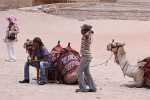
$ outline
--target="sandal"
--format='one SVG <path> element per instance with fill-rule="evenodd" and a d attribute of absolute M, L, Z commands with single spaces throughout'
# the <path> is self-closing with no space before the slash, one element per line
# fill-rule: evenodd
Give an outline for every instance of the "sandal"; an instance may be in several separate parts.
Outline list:
<path fill-rule="evenodd" d="M 87 90 L 76 89 L 75 92 L 87 92 Z"/>

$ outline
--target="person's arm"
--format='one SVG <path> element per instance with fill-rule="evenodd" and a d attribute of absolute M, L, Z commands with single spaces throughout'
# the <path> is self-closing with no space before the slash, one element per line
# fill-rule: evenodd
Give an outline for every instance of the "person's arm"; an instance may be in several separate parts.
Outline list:
<path fill-rule="evenodd" d="M 43 59 L 40 60 L 42 61 L 47 61 L 48 59 L 47 55 L 43 55 Z"/>
<path fill-rule="evenodd" d="M 15 34 L 18 34 L 19 33 L 19 29 L 16 23 L 14 25 L 15 30 Z"/>
<path fill-rule="evenodd" d="M 95 33 L 92 31 L 94 30 L 90 30 L 84 35 L 86 39 L 88 39 L 90 35 L 91 34 Z"/>
<path fill-rule="evenodd" d="M 34 62 L 35 60 L 35 50 L 33 48 L 32 52 L 33 52 L 31 56 L 31 58 L 32 59 L 28 60 L 30 64 Z"/>
<path fill-rule="evenodd" d="M 31 59 L 31 61 L 35 60 L 35 56 L 36 55 L 32 54 Z"/>
<path fill-rule="evenodd" d="M 40 62 L 41 61 L 48 61 L 48 57 L 49 53 L 48 53 L 46 48 L 44 47 L 40 48 L 42 49 L 43 56 L 42 59 L 38 60 L 35 60 Z"/>

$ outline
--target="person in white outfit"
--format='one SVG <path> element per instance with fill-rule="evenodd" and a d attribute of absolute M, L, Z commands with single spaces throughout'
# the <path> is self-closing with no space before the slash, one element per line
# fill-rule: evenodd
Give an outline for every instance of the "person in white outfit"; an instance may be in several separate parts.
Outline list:
<path fill-rule="evenodd" d="M 4 40 L 4 41 L 7 45 L 8 57 L 7 61 L 6 59 L 5 61 L 13 62 L 16 61 L 16 57 L 15 52 L 14 43 L 18 41 L 17 38 L 17 34 L 19 33 L 19 29 L 17 25 L 17 20 L 16 19 L 13 15 L 9 15 L 11 16 L 6 17 L 6 19 L 9 23 L 9 24 L 7 28 L 6 33 Z"/>

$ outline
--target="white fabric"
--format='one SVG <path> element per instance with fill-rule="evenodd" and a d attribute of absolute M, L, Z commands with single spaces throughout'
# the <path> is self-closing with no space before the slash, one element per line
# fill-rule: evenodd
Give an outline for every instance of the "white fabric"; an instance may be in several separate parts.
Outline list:
<path fill-rule="evenodd" d="M 11 41 L 13 42 L 9 42 L 5 43 L 7 44 L 8 58 L 9 60 L 12 59 L 16 60 L 16 58 L 14 46 L 15 41 Z"/>

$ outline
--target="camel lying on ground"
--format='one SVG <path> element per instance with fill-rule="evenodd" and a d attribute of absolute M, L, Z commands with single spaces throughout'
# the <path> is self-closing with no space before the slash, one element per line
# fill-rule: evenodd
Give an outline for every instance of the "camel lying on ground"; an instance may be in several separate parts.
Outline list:
<path fill-rule="evenodd" d="M 111 42 L 113 43 L 109 43 L 107 46 L 107 50 L 112 52 L 115 56 L 115 63 L 117 63 L 121 67 L 123 74 L 134 79 L 134 82 L 129 84 L 125 84 L 125 86 L 130 87 L 134 87 L 138 88 L 145 87 L 150 87 L 150 74 L 148 74 L 144 77 L 143 78 L 144 74 L 144 67 L 146 63 L 147 62 L 141 62 L 136 64 L 138 65 L 131 65 L 127 59 L 126 58 L 126 52 L 124 50 L 125 43 L 115 42 Z"/>
<path fill-rule="evenodd" d="M 77 70 L 79 66 L 79 60 L 80 56 L 78 52 L 71 48 L 70 43 L 67 44 L 69 45 L 65 48 L 62 48 L 60 45 L 60 41 L 58 41 L 58 44 L 51 50 L 50 54 L 52 58 L 52 62 L 55 63 L 52 65 L 54 65 L 53 67 L 57 69 L 57 78 L 59 82 L 60 80 L 60 83 L 71 84 L 76 84 L 77 82 Z M 29 55 L 27 58 L 27 59 L 31 59 L 31 56 L 33 52 L 33 41 L 29 39 L 27 39 L 23 46 L 26 50 Z"/>

